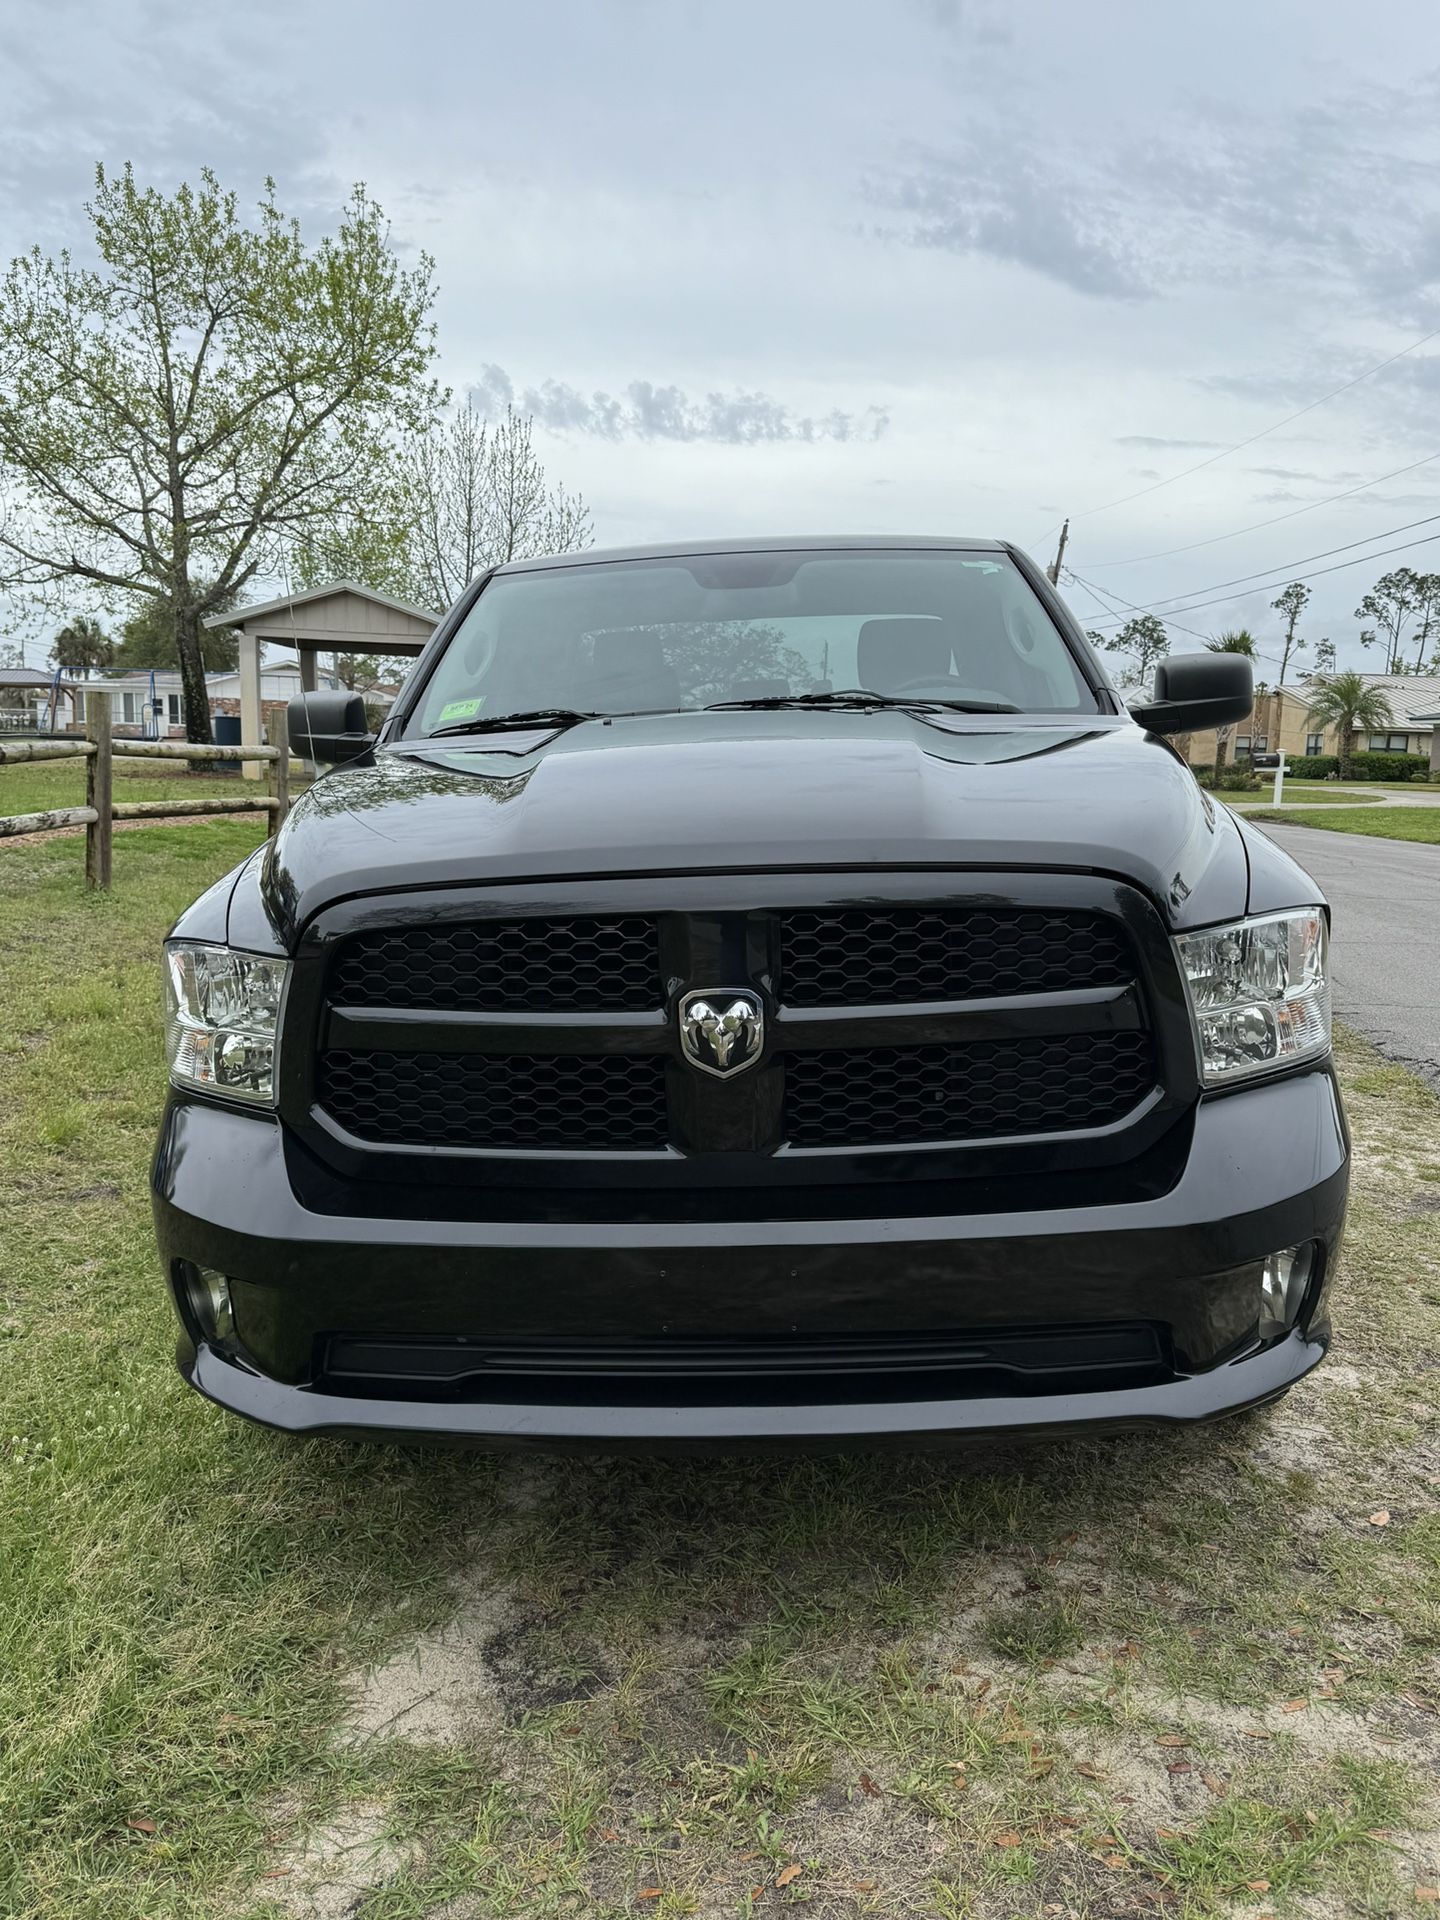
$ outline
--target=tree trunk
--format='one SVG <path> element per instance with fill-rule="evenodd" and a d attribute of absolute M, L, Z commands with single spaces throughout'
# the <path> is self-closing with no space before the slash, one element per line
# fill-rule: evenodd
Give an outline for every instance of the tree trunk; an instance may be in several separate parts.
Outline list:
<path fill-rule="evenodd" d="M 1351 773 L 1351 762 L 1353 735 L 1351 729 L 1343 728 L 1339 731 L 1338 746 L 1338 775 L 1341 782 L 1349 780 Z"/>
<path fill-rule="evenodd" d="M 1229 738 L 1228 731 L 1222 733 L 1217 730 L 1215 765 L 1215 771 L 1218 775 L 1223 769 L 1225 765 Z"/>
<path fill-rule="evenodd" d="M 213 737 L 201 642 L 200 618 L 194 606 L 179 605 L 175 610 L 176 640 L 184 703 L 187 740 L 193 744 L 212 744 Z"/>

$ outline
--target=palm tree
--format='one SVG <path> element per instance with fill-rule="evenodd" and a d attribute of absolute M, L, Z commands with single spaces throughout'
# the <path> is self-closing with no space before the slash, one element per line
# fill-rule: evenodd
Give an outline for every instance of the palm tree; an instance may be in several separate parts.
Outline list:
<path fill-rule="evenodd" d="M 1322 730 L 1333 728 L 1337 734 L 1340 780 L 1350 779 L 1353 732 L 1359 727 L 1369 731 L 1386 731 L 1395 724 L 1388 696 L 1378 687 L 1367 684 L 1365 676 L 1355 671 L 1343 671 L 1314 682 L 1309 695 L 1309 719 Z"/>
<path fill-rule="evenodd" d="M 1246 628 L 1235 630 L 1227 630 L 1207 643 L 1207 651 L 1238 654 L 1254 660 L 1257 655 L 1257 644 L 1253 635 Z M 1231 730 L 1231 725 L 1216 728 L 1215 772 L 1217 777 L 1224 768 Z"/>
<path fill-rule="evenodd" d="M 109 666 L 114 658 L 114 645 L 100 622 L 91 616 L 79 615 L 56 635 L 51 656 L 62 671 L 88 678 L 92 670 Z"/>

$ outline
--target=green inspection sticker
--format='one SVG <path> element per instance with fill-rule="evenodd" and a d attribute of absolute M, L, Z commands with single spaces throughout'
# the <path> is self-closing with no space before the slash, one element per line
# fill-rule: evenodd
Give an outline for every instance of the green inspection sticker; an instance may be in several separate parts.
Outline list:
<path fill-rule="evenodd" d="M 442 725 L 475 717 L 480 713 L 484 705 L 485 696 L 449 701 L 442 709 L 435 724 Z"/>

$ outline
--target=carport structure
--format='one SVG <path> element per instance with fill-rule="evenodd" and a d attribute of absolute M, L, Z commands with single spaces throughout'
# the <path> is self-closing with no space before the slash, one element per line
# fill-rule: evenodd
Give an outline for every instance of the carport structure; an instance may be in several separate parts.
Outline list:
<path fill-rule="evenodd" d="M 261 739 L 261 646 L 293 648 L 298 658 L 302 687 L 313 690 L 316 685 L 316 656 L 321 652 L 417 656 L 429 639 L 441 615 L 346 579 L 311 588 L 296 594 L 209 617 L 205 625 L 239 630 L 241 737 L 247 742 Z M 261 769 L 258 763 L 245 763 L 245 776 L 258 779 Z"/>

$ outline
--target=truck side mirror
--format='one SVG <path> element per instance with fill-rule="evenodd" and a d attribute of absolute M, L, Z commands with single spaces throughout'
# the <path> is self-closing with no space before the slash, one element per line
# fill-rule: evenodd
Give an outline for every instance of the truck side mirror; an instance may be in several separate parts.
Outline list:
<path fill-rule="evenodd" d="M 1253 708 L 1253 665 L 1246 655 L 1209 652 L 1163 659 L 1156 668 L 1152 699 L 1130 709 L 1138 724 L 1153 733 L 1170 734 L 1202 730 L 1234 723 L 1247 717 Z"/>
<path fill-rule="evenodd" d="M 374 736 L 368 732 L 363 697 L 353 692 L 307 692 L 289 701 L 287 708 L 287 731 L 291 751 L 300 757 L 320 763 L 343 764 L 365 757 L 374 746 Z"/>

